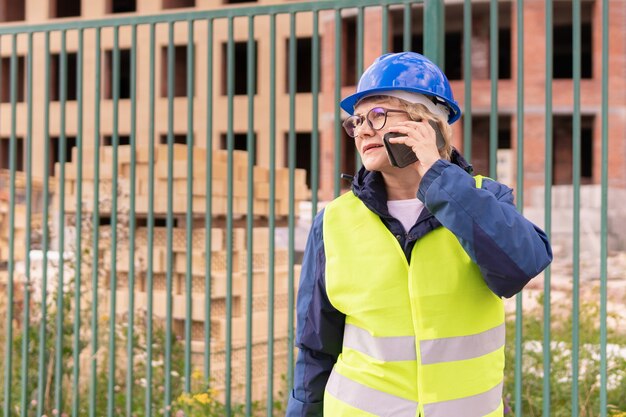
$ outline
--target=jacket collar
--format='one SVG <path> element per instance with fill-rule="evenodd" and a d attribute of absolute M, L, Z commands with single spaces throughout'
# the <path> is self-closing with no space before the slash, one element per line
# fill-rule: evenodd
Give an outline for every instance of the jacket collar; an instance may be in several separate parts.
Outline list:
<path fill-rule="evenodd" d="M 381 217 L 391 218 L 387 206 L 387 194 L 383 178 L 381 173 L 377 171 L 369 171 L 362 167 L 352 181 L 352 191 L 368 208 Z M 451 156 L 451 163 L 455 164 L 470 174 L 473 174 L 473 168 L 454 147 Z M 425 208 L 420 218 L 423 218 L 431 213 Z"/>

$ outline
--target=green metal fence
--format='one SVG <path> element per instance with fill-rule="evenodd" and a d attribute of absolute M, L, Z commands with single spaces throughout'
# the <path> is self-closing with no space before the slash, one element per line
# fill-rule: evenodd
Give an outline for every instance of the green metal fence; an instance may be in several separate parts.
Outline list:
<path fill-rule="evenodd" d="M 318 211 L 320 183 L 320 110 L 322 76 L 334 78 L 327 97 L 333 97 L 333 181 L 328 194 L 339 195 L 342 146 L 340 99 L 346 51 L 341 33 L 345 15 L 356 15 L 356 80 L 366 64 L 366 11 L 379 12 L 383 53 L 389 49 L 391 11 L 402 13 L 403 49 L 412 49 L 412 10 L 423 7 L 424 52 L 444 66 L 444 1 L 346 0 L 247 7 L 30 25 L 0 27 L 1 56 L 9 58 L 9 102 L 0 106 L 10 137 L 7 191 L 8 241 L 4 285 L 3 368 L 2 416 L 83 415 L 173 415 L 179 409 L 202 407 L 204 415 L 280 415 L 293 380 L 297 239 L 296 134 L 299 130 L 297 78 L 306 72 L 311 74 L 310 107 L 306 116 L 312 127 L 310 160 L 312 216 Z M 580 163 L 581 1 L 573 0 L 573 185 L 574 195 L 571 352 L 571 415 L 579 415 L 580 327 Z M 606 417 L 609 405 L 607 383 L 608 40 L 609 0 L 602 0 L 601 209 L 599 384 L 593 395 L 600 397 L 596 414 Z M 512 346 L 506 390 L 516 416 L 529 415 L 522 351 L 527 352 L 522 296 L 518 294 L 509 342 Z M 545 229 L 550 235 L 553 179 L 552 73 L 552 0 L 545 0 Z M 498 138 L 498 1 L 490 0 L 490 62 L 489 175 L 496 178 Z M 463 151 L 469 159 L 472 155 L 472 40 L 472 1 L 463 2 L 463 75 Z M 544 274 L 541 406 L 543 416 L 557 415 L 550 402 L 555 390 L 552 372 L 551 269 Z M 516 64 L 517 207 L 524 209 L 525 162 L 524 157 L 524 42 L 517 42 Z M 224 229 L 225 245 L 223 347 L 212 343 L 215 276 L 213 229 Z M 254 322 L 254 246 L 267 248 L 267 320 L 261 330 Z M 211 180 L 218 169 L 216 124 L 225 124 L 226 204 L 223 214 L 215 216 L 214 181 L 194 183 L 198 171 Z M 155 230 L 157 223 L 166 229 L 165 318 L 155 316 Z M 268 206 L 265 215 L 255 215 L 255 146 L 267 146 Z M 245 97 L 235 97 L 236 42 L 244 33 L 247 64 L 263 58 L 269 73 L 257 77 L 254 65 L 247 65 Z M 243 216 L 238 216 L 234 197 L 242 185 L 236 182 L 235 132 L 245 131 L 247 162 Z M 299 24 L 305 19 L 311 27 L 311 68 L 300 66 L 296 49 Z M 180 209 L 175 144 L 183 133 L 186 146 L 184 209 Z M 244 311 L 246 348 L 241 358 L 232 346 L 234 308 Z M 289 271 L 280 282 L 276 271 L 277 229 L 285 229 Z M 175 281 L 174 230 L 184 225 L 184 280 Z M 176 285 L 182 293 L 185 320 L 181 340 L 176 339 L 174 326 Z M 277 214 L 280 189 L 277 169 L 287 166 L 287 215 Z M 276 326 L 275 297 L 279 285 L 286 287 L 285 329 Z M 245 305 L 237 307 L 233 277 L 238 264 L 244 265 Z M 193 319 L 196 307 L 202 309 L 202 352 L 194 356 Z M 287 100 L 281 102 L 277 78 L 279 57 L 287 56 Z M 186 60 L 184 95 L 177 94 L 178 49 L 183 44 Z M 246 386 L 241 398 L 233 395 L 235 361 L 242 364 Z M 194 280 L 197 249 L 194 230 L 203 228 L 201 281 Z M 524 39 L 524 8 L 537 7 L 516 1 L 516 39 Z M 235 258 L 235 229 L 245 228 L 245 262 Z M 226 40 L 222 66 L 224 98 L 220 98 L 217 69 L 220 35 Z M 285 158 L 279 158 L 278 122 L 287 113 Z M 164 157 L 159 150 L 166 149 L 166 183 L 157 183 L 156 160 Z M 335 30 L 334 48 L 321 49 L 322 28 Z M 265 399 L 255 402 L 255 374 L 264 374 Z M 25 56 L 25 100 L 19 102 L 20 56 Z M 254 336 L 266 332 L 264 357 L 254 356 Z M 320 73 L 322 56 L 334 56 L 333 74 Z M 224 390 L 220 394 L 205 390 L 222 371 Z M 120 147 L 130 147 L 127 173 L 120 172 Z M 120 292 L 120 247 L 126 252 L 124 292 Z M 138 248 L 146 248 L 146 271 L 135 270 Z M 145 144 L 147 172 L 137 173 L 139 148 Z M 127 49 L 131 60 L 128 74 L 121 74 L 121 62 Z M 165 92 L 158 98 L 157 73 L 165 74 Z M 76 140 L 72 172 L 67 170 L 71 140 Z M 266 143 L 255 139 L 260 125 L 269 130 Z M 253 236 L 260 225 L 269 230 L 263 243 Z M 33 280 L 33 249 L 39 250 L 37 280 Z M 202 283 L 202 304 L 194 303 L 193 289 Z M 165 148 L 157 146 L 160 125 L 165 125 Z M 144 276 L 142 307 L 138 310 L 139 276 Z M 287 49 L 281 49 L 277 33 L 286 29 Z M 260 104 L 256 90 L 267 87 L 267 100 Z M 141 247 L 137 242 L 139 226 L 148 230 Z M 157 68 L 159 47 L 165 48 L 164 66 Z M 128 75 L 128 97 L 121 97 L 120 87 Z M 118 193 L 126 174 L 130 180 L 125 195 Z M 166 196 L 165 211 L 155 209 L 159 197 Z M 139 191 L 141 175 L 146 175 L 147 194 Z M 103 190 L 100 180 L 105 172 L 111 188 Z M 264 50 L 255 45 L 258 38 L 269 40 Z M 107 59 L 111 60 L 111 75 L 102 73 Z M 24 174 L 18 172 L 20 151 L 24 160 Z M 54 180 L 49 178 L 55 160 L 59 162 Z M 24 222 L 23 233 L 16 235 L 15 223 Z M 57 148 L 52 147 L 52 131 L 58 132 Z M 284 369 L 284 383 L 277 382 L 278 369 Z M 75 70 L 75 85 L 69 85 L 68 74 Z M 68 66 L 70 54 L 75 54 L 76 68 Z M 128 198 L 129 207 L 121 208 L 119 198 Z M 17 140 L 21 134 L 26 139 L 21 152 Z M 166 43 L 159 43 L 159 33 L 166 34 Z M 186 120 L 176 119 L 183 107 Z M 205 195 L 203 203 L 193 197 L 197 194 Z M 105 130 L 111 135 L 108 143 L 103 140 Z M 37 189 L 37 172 L 42 180 Z"/>

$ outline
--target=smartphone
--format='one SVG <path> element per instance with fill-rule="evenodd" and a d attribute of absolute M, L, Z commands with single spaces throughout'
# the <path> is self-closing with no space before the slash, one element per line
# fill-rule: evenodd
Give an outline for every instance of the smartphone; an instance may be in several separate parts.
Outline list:
<path fill-rule="evenodd" d="M 397 143 L 393 144 L 389 142 L 389 138 L 405 136 L 403 133 L 393 132 L 386 133 L 383 138 L 383 142 L 391 165 L 396 167 L 403 168 L 411 164 L 416 162 L 418 158 L 410 147 L 406 145 Z M 438 124 L 434 121 L 429 119 L 429 123 L 434 130 L 436 135 L 436 143 L 439 150 L 446 144 Z"/>

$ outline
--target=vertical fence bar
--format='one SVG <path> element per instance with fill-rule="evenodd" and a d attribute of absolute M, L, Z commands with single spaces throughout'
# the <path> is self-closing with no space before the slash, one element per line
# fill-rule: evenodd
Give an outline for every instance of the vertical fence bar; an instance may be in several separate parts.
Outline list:
<path fill-rule="evenodd" d="M 99 252 L 99 225 L 100 221 L 99 204 L 100 153 L 100 116 L 101 70 L 100 66 L 101 62 L 101 29 L 96 27 L 95 34 L 95 71 L 94 84 L 95 88 L 94 99 L 94 112 L 95 116 L 94 125 L 94 199 L 92 225 L 93 229 L 92 246 L 92 297 L 91 320 L 91 341 L 90 364 L 89 399 L 89 417 L 96 417 L 97 387 L 97 376 L 98 370 L 97 365 L 98 339 L 98 292 L 99 270 L 98 266 Z"/>
<path fill-rule="evenodd" d="M 489 176 L 495 180 L 497 177 L 497 159 L 498 137 L 498 81 L 499 77 L 498 56 L 498 45 L 499 41 L 498 26 L 498 0 L 490 0 L 490 67 L 491 89 L 490 131 L 489 137 L 490 141 L 489 148 Z"/>
<path fill-rule="evenodd" d="M 549 239 L 551 235 L 552 178 L 553 133 L 552 104 L 553 50 L 553 21 L 552 0 L 546 0 L 545 8 L 546 22 L 545 26 L 546 34 L 546 53 L 545 57 L 546 63 L 546 83 L 545 87 L 546 93 L 545 126 L 546 142 L 545 149 L 545 190 L 544 199 L 545 231 Z M 550 303 L 551 295 L 550 291 L 551 279 L 551 269 L 549 265 L 544 272 L 544 317 L 543 350 L 543 417 L 550 417 L 550 392 L 551 346 L 550 342 L 551 332 L 551 308 Z"/>
<path fill-rule="evenodd" d="M 384 4 L 381 8 L 381 26 L 382 30 L 381 37 L 382 41 L 381 42 L 381 54 L 385 54 L 388 52 L 389 36 L 389 6 Z"/>
<path fill-rule="evenodd" d="M 62 364 L 64 321 L 64 269 L 65 247 L 64 231 L 65 223 L 65 173 L 66 151 L 65 113 L 66 108 L 67 88 L 67 61 L 66 38 L 66 32 L 64 29 L 61 33 L 61 52 L 59 56 L 59 68 L 60 128 L 60 133 L 58 145 L 58 150 L 60 170 L 58 187 L 59 191 L 58 234 L 58 256 L 56 322 L 57 320 L 57 330 L 55 346 L 54 402 L 55 408 L 59 414 L 62 412 L 62 376 L 63 364 Z"/>
<path fill-rule="evenodd" d="M 275 202 L 276 192 L 275 188 L 276 180 L 276 123 L 275 121 L 276 109 L 276 16 L 273 12 L 270 16 L 270 34 L 269 45 L 270 49 L 269 112 L 269 196 L 269 216 L 268 220 L 269 236 L 268 292 L 268 307 L 272 309 L 274 305 L 275 277 Z M 274 365 L 274 317 L 268 314 L 268 344 L 267 379 L 268 391 L 267 389 L 266 413 L 267 417 L 273 417 Z"/>
<path fill-rule="evenodd" d="M 357 12 L 357 39 L 356 62 L 356 72 L 355 79 L 358 83 L 358 81 L 363 71 L 364 61 L 364 7 L 358 7 Z"/>
<path fill-rule="evenodd" d="M 443 0 L 425 0 L 423 20 L 424 36 L 423 40 L 424 48 L 424 54 L 444 70 L 445 67 L 444 47 L 445 29 L 444 31 L 445 21 L 444 16 L 445 10 Z"/>
<path fill-rule="evenodd" d="M 405 3 L 403 10 L 403 51 L 412 51 L 412 36 L 411 25 L 412 21 L 411 10 L 411 3 Z"/>
<path fill-rule="evenodd" d="M 601 179 L 601 232 L 600 281 L 601 285 L 600 292 L 600 366 L 600 417 L 606 417 L 608 405 L 606 388 L 608 380 L 607 375 L 607 242 L 608 224 L 607 220 L 608 210 L 608 107 L 609 48 L 609 0 L 602 0 L 602 78 L 601 93 L 602 134 Z"/>
<path fill-rule="evenodd" d="M 342 79 L 341 75 L 342 49 L 342 37 L 343 39 L 342 24 L 341 9 L 336 7 L 335 12 L 335 84 L 334 95 L 335 101 L 334 122 L 334 158 L 335 166 L 333 178 L 334 182 L 334 197 L 338 197 L 340 193 L 340 177 L 342 154 L 342 147 L 341 116 L 341 110 L 339 105 L 341 98 L 341 91 Z"/>
<path fill-rule="evenodd" d="M 186 233 L 186 259 L 185 296 L 185 347 L 184 356 L 185 360 L 184 373 L 185 377 L 184 390 L 188 394 L 191 390 L 191 345 L 192 317 L 192 259 L 193 247 L 192 243 L 193 225 L 193 166 L 194 142 L 193 127 L 194 121 L 193 117 L 194 105 L 194 79 L 195 75 L 194 66 L 194 21 L 189 19 L 187 27 L 188 32 L 187 55 L 187 159 L 187 188 Z"/>
<path fill-rule="evenodd" d="M 204 341 L 204 375 L 206 380 L 210 380 L 211 360 L 211 261 L 211 253 L 212 249 L 211 242 L 212 218 L 212 181 L 206 181 L 205 190 L 205 200 L 206 204 L 205 215 L 205 321 L 204 330 L 205 334 Z M 206 178 L 212 178 L 212 163 L 213 147 L 212 140 L 213 118 L 213 19 L 209 18 L 207 21 L 207 100 L 206 121 Z"/>
<path fill-rule="evenodd" d="M 516 205 L 521 214 L 524 206 L 524 105 L 524 6 L 524 0 L 517 0 L 517 7 L 517 92 L 517 162 Z M 523 370 L 522 366 L 523 344 L 523 298 L 522 293 L 517 293 L 516 298 L 515 339 L 515 417 L 522 417 L 523 413 L 522 394 L 522 384 Z"/>
<path fill-rule="evenodd" d="M 135 319 L 134 315 L 135 311 L 135 243 L 136 221 L 136 203 L 135 199 L 136 189 L 136 151 L 137 147 L 136 128 L 136 116 L 137 112 L 136 97 L 136 79 L 137 63 L 136 59 L 137 51 L 137 26 L 132 24 L 131 29 L 130 96 L 131 115 L 130 122 L 130 146 L 131 150 L 130 165 L 130 196 L 129 219 L 129 261 L 128 284 L 128 317 L 127 340 L 127 357 L 128 363 L 126 375 L 126 413 L 127 417 L 131 417 L 133 412 L 134 370 L 134 331 Z"/>
<path fill-rule="evenodd" d="M 359 7 L 357 10 L 357 34 L 356 67 L 355 82 L 357 85 L 363 71 L 364 51 L 364 7 Z M 355 152 L 355 163 L 356 171 L 358 171 L 362 164 L 361 157 L 359 152 Z"/>
<path fill-rule="evenodd" d="M 33 97 L 32 93 L 33 79 L 33 33 L 28 33 L 28 39 L 27 82 L 27 113 L 26 174 L 27 172 L 26 201 L 27 218 L 26 227 L 26 256 L 25 261 L 26 281 L 24 289 L 24 305 L 23 326 L 21 379 L 21 417 L 27 417 L 29 404 L 28 391 L 29 381 L 28 377 L 29 361 L 30 331 L 30 293 L 32 289 L 32 285 L 30 269 L 31 265 L 30 256 L 31 247 L 32 197 L 32 178 L 33 174 L 32 153 L 33 148 L 32 139 L 33 105 Z"/>
<path fill-rule="evenodd" d="M 311 181 L 310 185 L 311 189 L 311 203 L 312 221 L 318 210 L 319 171 L 319 107 L 320 61 L 319 15 L 319 13 L 316 9 L 313 13 L 313 22 L 311 70 L 312 74 L 312 125 L 311 148 Z"/>
<path fill-rule="evenodd" d="M 45 86 L 44 99 L 44 173 L 43 196 L 43 213 L 42 226 L 43 230 L 42 243 L 42 278 L 41 289 L 47 289 L 47 271 L 49 240 L 49 229 L 48 225 L 49 205 L 49 183 L 48 176 L 50 172 L 50 163 L 49 159 L 50 151 L 49 122 L 50 100 L 50 32 L 45 32 L 45 44 L 44 48 L 45 58 L 45 71 L 44 82 Z M 46 347 L 47 341 L 47 290 L 42 290 L 41 309 L 41 319 L 39 333 L 37 400 L 37 415 L 40 416 L 44 413 L 47 369 L 46 370 L 47 358 L 47 351 Z"/>
<path fill-rule="evenodd" d="M 573 158 L 572 162 L 573 178 L 573 221 L 572 262 L 573 266 L 572 301 L 572 378 L 571 396 L 572 417 L 578 417 L 579 413 L 579 339 L 580 291 L 579 287 L 580 281 L 580 190 L 581 164 L 581 125 L 580 102 L 581 62 L 581 7 L 580 0 L 573 0 L 572 4 L 573 28 L 572 34 L 573 60 L 572 64 L 573 72 L 573 117 L 572 126 L 573 130 L 572 141 L 572 151 Z"/>
<path fill-rule="evenodd" d="M 4 348 L 5 349 L 4 356 L 5 363 L 9 364 L 9 356 L 13 353 L 9 351 L 11 344 L 9 342 L 12 337 L 12 325 L 11 321 L 8 321 L 8 314 L 7 317 L 7 339 Z M 11 366 L 9 365 L 4 370 L 4 375 L 3 398 L 10 398 L 11 391 L 10 390 L 11 383 L 10 385 L 11 373 L 10 375 Z M 10 408 L 10 401 L 2 404 L 3 417 L 8 417 Z M 3 65 L 0 65 L 0 79 L 2 79 L 3 73 Z M 7 281 L 7 295 L 13 293 L 9 291 L 13 286 L 9 286 Z M 3 90 L 3 85 L 0 85 L 0 95 Z M 9 300 L 9 306 L 12 306 L 12 297 Z M 0 36 L 0 52 L 2 48 L 1 44 L 2 36 Z M 2 152 L 0 152 L 0 156 L 2 156 Z M 0 58 L 1 60 L 1 53 Z"/>
<path fill-rule="evenodd" d="M 472 4 L 471 0 L 464 0 L 463 13 L 464 13 L 463 34 L 463 67 L 464 89 L 464 105 L 463 128 L 463 135 L 464 155 L 467 160 L 471 162 L 472 154 L 472 58 L 471 54 L 472 30 Z M 524 0 L 519 0 L 518 3 L 519 4 Z"/>
<path fill-rule="evenodd" d="M 234 53 L 234 20 L 232 16 L 228 18 L 227 66 L 227 92 L 228 96 L 227 113 L 227 189 L 226 248 L 227 252 L 226 267 L 227 271 L 226 276 L 227 281 L 226 290 L 226 322 L 225 383 L 226 387 L 225 398 L 225 412 L 227 416 L 231 415 L 232 355 L 232 310 L 233 256 L 232 252 L 233 248 L 233 167 L 234 134 L 233 130 L 234 124 L 234 70 L 235 66 Z"/>
<path fill-rule="evenodd" d="M 167 231 L 167 263 L 166 286 L 166 333 L 164 365 L 165 372 L 164 379 L 164 416 L 169 417 L 170 413 L 170 405 L 172 396 L 171 387 L 171 374 L 172 368 L 171 364 L 172 354 L 172 334 L 173 270 L 174 266 L 173 261 L 173 200 L 174 196 L 173 191 L 173 146 L 174 140 L 173 136 L 174 114 L 174 77 L 175 65 L 174 61 L 175 57 L 174 40 L 174 22 L 170 22 L 168 26 L 167 69 L 167 146 L 168 150 L 167 155 L 167 194 L 168 198 L 167 203 L 166 223 Z"/>
<path fill-rule="evenodd" d="M 289 262 L 288 273 L 288 328 L 287 349 L 288 353 L 287 374 L 287 390 L 289 393 L 293 385 L 294 323 L 294 270 L 293 266 L 295 262 L 294 244 L 295 240 L 295 183 L 294 179 L 295 173 L 296 146 L 295 127 L 295 111 L 296 71 L 296 37 L 295 33 L 296 19 L 295 13 L 290 13 L 290 20 L 289 61 L 289 103 L 290 107 L 289 116 L 288 158 L 289 176 L 289 204 L 288 227 L 288 258 Z M 270 313 L 272 316 L 275 310 L 271 308 Z"/>
<path fill-rule="evenodd" d="M 254 133 L 254 95 L 256 90 L 254 69 L 255 55 L 255 47 L 254 16 L 248 16 L 248 25 L 247 58 L 248 65 L 247 70 L 247 95 L 248 127 L 246 148 L 248 152 L 247 193 L 246 240 L 246 341 L 247 339 L 245 364 L 246 372 L 246 389 L 245 394 L 246 408 L 245 412 L 247 417 L 252 416 L 252 358 L 253 330 L 252 326 L 253 290 L 253 237 L 254 209 L 253 203 L 254 197 L 254 168 L 256 147 Z"/>
<path fill-rule="evenodd" d="M 112 62 L 113 68 L 112 85 L 113 101 L 112 112 L 113 116 L 112 121 L 112 143 L 113 149 L 111 198 L 112 196 L 111 209 L 111 252 L 109 324 L 108 379 L 107 416 L 113 417 L 115 412 L 115 387 L 116 383 L 115 378 L 116 365 L 115 361 L 116 355 L 116 323 L 117 277 L 117 239 L 118 180 L 117 175 L 118 167 L 119 125 L 120 67 L 119 32 L 119 26 L 113 26 L 113 41 Z"/>
<path fill-rule="evenodd" d="M 154 281 L 154 191 L 155 174 L 154 170 L 155 152 L 155 126 L 155 23 L 150 24 L 149 45 L 149 112 L 148 137 L 149 155 L 148 190 L 147 237 L 147 262 L 148 266 L 146 280 L 147 304 L 146 329 L 146 376 L 145 399 L 145 416 L 152 416 L 152 409 L 153 401 L 152 397 L 153 373 L 152 365 L 153 353 L 153 326 L 152 322 L 154 297 L 153 295 Z"/>
<path fill-rule="evenodd" d="M 5 388 L 3 410 L 4 416 L 9 417 L 11 412 L 12 376 L 13 339 L 14 287 L 14 263 L 15 205 L 15 177 L 16 163 L 15 159 L 16 155 L 16 106 L 17 92 L 16 88 L 17 62 L 17 34 L 12 35 L 12 49 L 10 61 L 10 77 L 11 83 L 10 87 L 11 115 L 11 131 L 9 155 L 10 185 L 9 230 L 9 250 L 7 288 L 8 295 L 6 339 L 5 344 Z"/>
<path fill-rule="evenodd" d="M 17 119 L 17 88 L 18 84 L 17 69 L 18 62 L 17 53 L 17 40 L 18 34 L 12 36 L 12 45 L 10 61 L 10 98 L 11 108 L 9 161 L 10 179 L 10 203 L 9 222 L 10 226 L 9 241 L 8 280 L 8 285 L 12 288 L 8 291 L 10 301 L 14 296 L 14 283 L 15 257 L 15 231 L 16 181 L 17 159 L 17 139 L 16 135 Z M 8 349 L 12 357 L 13 345 L 13 317 L 15 312 L 12 301 L 9 306 L 7 317 L 9 324 L 8 329 L 11 337 L 7 337 Z M 4 366 L 12 368 L 12 358 L 11 356 Z M 5 404 L 9 405 L 11 398 L 5 397 Z M 11 382 L 12 369 L 8 371 L 9 377 L 9 382 Z M 9 383 L 9 391 L 11 392 L 13 388 L 11 383 Z"/>
<path fill-rule="evenodd" d="M 77 92 L 77 137 L 76 141 L 77 149 L 76 174 L 76 213 L 75 274 L 74 321 L 73 366 L 72 409 L 72 417 L 78 417 L 79 413 L 80 357 L 80 352 L 81 308 L 80 298 L 81 296 L 82 266 L 82 180 L 83 156 L 83 111 L 82 107 L 83 103 L 83 70 L 84 48 L 84 40 L 83 29 L 79 29 L 78 33 L 77 74 L 76 86 Z"/>

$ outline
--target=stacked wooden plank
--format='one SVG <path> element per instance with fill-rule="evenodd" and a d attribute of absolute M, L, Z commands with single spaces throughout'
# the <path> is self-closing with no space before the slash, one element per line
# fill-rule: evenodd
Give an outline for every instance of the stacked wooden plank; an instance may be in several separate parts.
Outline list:
<path fill-rule="evenodd" d="M 228 152 L 224 150 L 213 150 L 210 167 L 207 167 L 207 153 L 205 148 L 193 147 L 192 178 L 189 177 L 188 148 L 183 144 L 174 144 L 171 153 L 171 159 L 168 145 L 155 145 L 154 170 L 154 196 L 153 211 L 157 214 L 165 214 L 168 210 L 168 185 L 171 180 L 173 194 L 171 200 L 173 214 L 183 214 L 187 212 L 188 190 L 191 190 L 192 212 L 196 215 L 205 213 L 207 208 L 207 190 L 210 185 L 210 193 L 211 215 L 222 216 L 227 214 L 229 197 L 232 197 L 232 213 L 237 216 L 248 215 L 248 176 L 249 170 L 248 155 L 246 151 L 236 150 L 232 151 L 232 190 L 229 196 L 228 185 L 229 174 L 228 165 Z M 148 214 L 150 178 L 149 153 L 147 147 L 137 147 L 135 154 L 135 211 L 139 215 Z M 253 166 L 253 215 L 265 217 L 270 215 L 270 171 L 267 167 Z M 289 214 L 289 198 L 290 170 L 286 168 L 276 168 L 274 194 L 275 216 L 285 216 Z M 112 192 L 114 158 L 112 146 L 101 147 L 99 170 L 100 197 L 111 196 Z M 117 157 L 117 178 L 118 186 L 128 191 L 131 178 L 131 145 L 118 146 Z M 69 162 L 65 168 L 65 210 L 73 213 L 76 209 L 76 194 L 78 190 L 76 162 Z M 93 211 L 94 179 L 94 166 L 83 166 L 82 176 L 83 211 Z M 309 199 L 310 193 L 306 185 L 306 170 L 295 168 L 293 177 L 294 189 L 294 208 L 297 214 L 299 201 Z M 71 161 L 77 161 L 77 151 L 74 147 Z M 111 209 L 105 204 L 101 209 L 104 214 Z M 57 163 L 56 170 L 58 179 L 60 172 L 60 167 Z M 207 184 L 209 171 L 211 184 Z M 118 206 L 128 202 L 118 201 Z"/>

